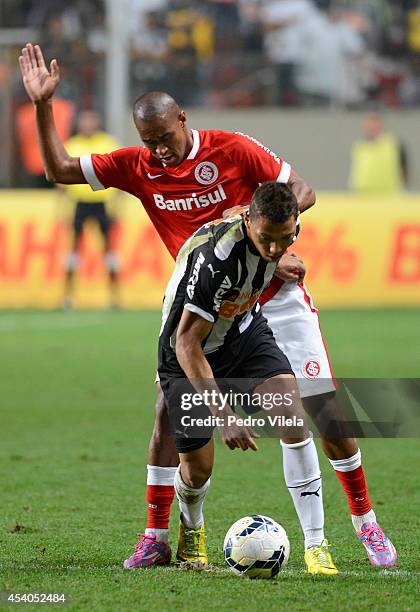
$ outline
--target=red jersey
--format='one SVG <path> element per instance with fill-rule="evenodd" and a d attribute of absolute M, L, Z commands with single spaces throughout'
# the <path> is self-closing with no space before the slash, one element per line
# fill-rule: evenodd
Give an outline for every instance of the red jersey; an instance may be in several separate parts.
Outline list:
<path fill-rule="evenodd" d="M 157 231 L 174 259 L 182 245 L 200 226 L 223 216 L 224 211 L 237 205 L 249 203 L 255 190 L 262 182 L 274 180 L 284 183 L 288 182 L 291 170 L 290 165 L 278 157 L 266 147 L 250 136 L 237 132 L 233 133 L 213 130 L 205 131 L 192 130 L 193 146 L 187 158 L 180 164 L 174 167 L 165 166 L 144 147 L 133 147 L 117 150 L 109 154 L 92 154 L 80 158 L 80 165 L 86 180 L 94 190 L 112 187 L 125 191 L 139 198 Z"/>

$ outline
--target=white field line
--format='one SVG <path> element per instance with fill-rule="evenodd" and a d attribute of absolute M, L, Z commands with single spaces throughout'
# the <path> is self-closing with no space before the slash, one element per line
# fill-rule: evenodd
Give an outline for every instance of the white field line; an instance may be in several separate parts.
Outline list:
<path fill-rule="evenodd" d="M 401 569 L 388 569 L 380 570 L 367 568 L 365 571 L 339 571 L 338 575 L 334 576 L 333 580 L 338 580 L 342 577 L 375 577 L 389 579 L 410 579 L 420 578 L 420 572 Z M 30 570 L 41 571 L 50 570 L 63 571 L 86 571 L 86 570 L 114 572 L 122 568 L 122 564 L 108 566 L 100 565 L 82 565 L 78 566 L 60 565 L 53 566 L 48 564 L 46 565 L 42 563 L 39 565 L 35 563 L 27 564 L 21 566 L 15 565 L 11 569 L 15 571 L 26 571 Z M 227 568 L 211 566 L 209 570 L 189 570 L 179 568 L 175 564 L 168 567 L 154 567 L 138 572 L 146 576 L 147 571 L 176 572 L 181 573 L 191 571 L 195 573 L 202 572 L 206 574 L 217 574 L 230 575 L 234 577 L 233 573 Z M 308 576 L 304 569 L 300 570 L 283 569 L 277 577 L 281 580 L 282 576 L 301 578 L 305 576 L 312 579 L 316 579 L 317 577 Z M 328 577 L 329 580 L 333 577 Z"/>
<path fill-rule="evenodd" d="M 420 578 L 420 572 L 400 569 L 386 569 L 380 570 L 373 568 L 367 568 L 366 570 L 360 571 L 353 570 L 343 571 L 339 570 L 339 573 L 336 578 L 340 579 L 340 576 L 360 577 L 371 576 L 379 576 L 384 577 L 387 579 L 391 577 L 393 578 Z M 296 577 L 302 577 L 308 575 L 304 569 L 299 570 L 285 569 L 280 572 L 278 576 L 281 580 L 281 576 Z M 208 573 L 227 574 L 233 574 L 228 568 L 213 567 L 209 570 L 207 570 Z M 201 571 L 199 570 L 182 570 L 175 565 L 165 568 L 165 571 Z"/>

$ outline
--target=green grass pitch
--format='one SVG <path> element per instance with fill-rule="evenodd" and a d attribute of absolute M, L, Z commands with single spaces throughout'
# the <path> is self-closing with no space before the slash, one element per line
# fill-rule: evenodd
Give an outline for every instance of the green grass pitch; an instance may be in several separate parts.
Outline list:
<path fill-rule="evenodd" d="M 281 473 L 281 454 L 276 440 L 261 440 L 259 453 L 232 452 L 218 444 L 213 483 L 205 507 L 209 554 L 214 570 L 207 572 L 185 572 L 173 566 L 134 572 L 123 571 L 122 564 L 136 540 L 135 533 L 145 528 L 145 461 L 147 444 L 153 420 L 155 358 L 159 313 L 31 313 L 1 313 L 0 318 L 1 425 L 0 464 L 1 483 L 0 526 L 0 592 L 65 592 L 69 610 L 236 610 L 245 612 L 259 610 L 418 610 L 419 575 L 419 440 L 363 440 L 361 444 L 371 496 L 380 521 L 393 538 L 399 553 L 399 569 L 379 572 L 370 567 L 363 549 L 352 530 L 344 495 L 324 456 L 320 453 L 323 474 L 327 534 L 340 574 L 336 577 L 313 578 L 304 574 L 302 536 Z M 386 311 L 324 312 L 322 322 L 337 376 L 419 377 L 420 311 Z M 234 520 L 252 512 L 272 516 L 286 527 L 292 548 L 289 564 L 276 580 L 254 581 L 237 578 L 225 568 L 221 550 L 225 531 Z M 171 543 L 176 548 L 178 512 L 174 505 L 171 526 Z M 30 610 L 41 606 L 24 605 Z"/>

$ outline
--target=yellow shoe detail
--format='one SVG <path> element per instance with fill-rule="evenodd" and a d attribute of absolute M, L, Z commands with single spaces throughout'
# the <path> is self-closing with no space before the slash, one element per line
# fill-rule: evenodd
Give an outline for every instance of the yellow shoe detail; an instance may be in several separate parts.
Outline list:
<path fill-rule="evenodd" d="M 339 573 L 332 559 L 331 553 L 328 551 L 329 545 L 325 538 L 319 547 L 312 547 L 306 550 L 304 557 L 308 573 L 314 575 L 335 575 Z"/>
<path fill-rule="evenodd" d="M 179 562 L 185 562 L 191 564 L 208 564 L 208 559 L 205 540 L 206 540 L 205 529 L 204 522 L 198 530 L 186 528 L 180 519 L 178 547 L 176 557 Z"/>

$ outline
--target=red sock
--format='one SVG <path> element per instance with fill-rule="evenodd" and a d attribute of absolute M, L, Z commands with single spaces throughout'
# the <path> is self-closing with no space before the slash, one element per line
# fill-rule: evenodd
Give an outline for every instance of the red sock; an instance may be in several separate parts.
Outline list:
<path fill-rule="evenodd" d="M 146 528 L 165 529 L 169 528 L 170 509 L 174 498 L 174 486 L 154 485 L 147 485 L 146 498 L 148 505 L 148 515 Z"/>
<path fill-rule="evenodd" d="M 360 466 L 353 470 L 348 472 L 336 471 L 336 474 L 340 481 L 344 491 L 346 493 L 351 514 L 358 516 L 368 513 L 372 508 L 368 493 L 363 467 Z"/>

